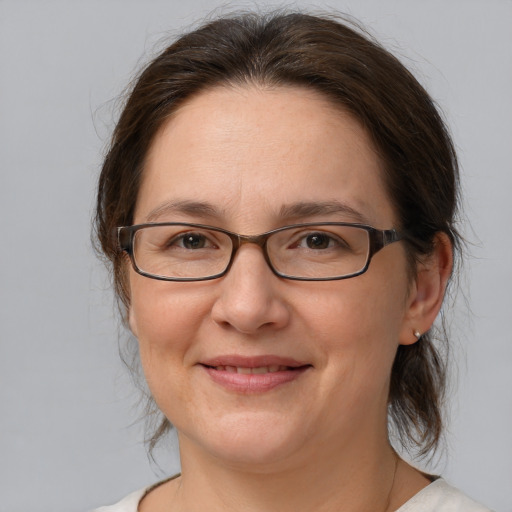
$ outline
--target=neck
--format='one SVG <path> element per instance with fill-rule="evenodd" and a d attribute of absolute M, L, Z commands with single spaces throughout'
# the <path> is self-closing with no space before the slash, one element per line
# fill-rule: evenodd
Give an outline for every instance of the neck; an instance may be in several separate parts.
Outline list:
<path fill-rule="evenodd" d="M 367 442 L 362 446 L 352 445 L 337 449 L 330 442 L 324 447 L 317 447 L 314 453 L 304 453 L 302 461 L 280 461 L 271 465 L 260 466 L 237 464 L 225 464 L 217 458 L 201 457 L 187 439 L 181 439 L 182 459 L 182 477 L 175 496 L 176 509 L 191 512 L 203 510 L 229 512 L 243 510 L 249 512 L 293 512 L 303 511 L 330 512 L 342 510 L 347 512 L 369 510 L 373 512 L 386 512 L 392 500 L 398 459 L 388 442 Z"/>

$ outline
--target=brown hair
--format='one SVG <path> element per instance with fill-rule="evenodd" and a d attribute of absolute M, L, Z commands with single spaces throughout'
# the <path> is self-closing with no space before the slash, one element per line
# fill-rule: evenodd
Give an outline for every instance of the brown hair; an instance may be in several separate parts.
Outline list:
<path fill-rule="evenodd" d="M 102 168 L 97 196 L 96 229 L 102 251 L 111 263 L 116 291 L 123 307 L 130 306 L 123 271 L 123 260 L 113 235 L 115 227 L 131 224 L 147 152 L 158 130 L 181 103 L 205 89 L 218 85 L 258 84 L 264 86 L 293 85 L 315 89 L 358 119 L 372 138 L 382 160 L 387 188 L 402 229 L 409 234 L 408 252 L 412 274 L 418 257 L 431 253 L 436 232 L 446 233 L 457 249 L 459 240 L 454 224 L 458 195 L 458 171 L 456 155 L 448 132 L 429 95 L 406 68 L 361 28 L 330 16 L 275 12 L 268 14 L 248 14 L 215 20 L 181 37 L 158 56 L 145 68 L 135 82 L 116 127 Z M 437 445 L 442 432 L 441 408 L 445 388 L 446 366 L 443 351 L 435 346 L 432 332 L 427 332 L 415 344 L 398 348 L 392 372 L 389 400 L 389 414 L 403 447 L 416 447 L 419 454 L 425 454 Z M 150 449 L 171 424 L 164 418 L 150 442 Z"/>

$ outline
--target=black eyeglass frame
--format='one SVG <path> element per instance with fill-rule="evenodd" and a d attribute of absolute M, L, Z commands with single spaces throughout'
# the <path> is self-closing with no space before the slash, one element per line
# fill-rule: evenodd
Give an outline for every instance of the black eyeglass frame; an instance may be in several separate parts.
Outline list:
<path fill-rule="evenodd" d="M 116 227 L 116 235 L 119 249 L 127 253 L 130 258 L 133 269 L 140 275 L 153 279 L 164 281 L 184 282 L 203 281 L 217 279 L 227 274 L 231 267 L 238 249 L 243 245 L 248 243 L 258 245 L 262 250 L 266 263 L 276 276 L 290 280 L 305 281 L 329 281 L 346 279 L 358 276 L 366 272 L 374 255 L 389 244 L 405 239 L 405 235 L 395 229 L 381 230 L 368 225 L 357 223 L 335 222 L 303 223 L 288 225 L 257 235 L 243 235 L 220 228 L 203 224 L 180 222 L 165 222 L 163 223 L 145 223 L 136 225 Z M 359 228 L 367 231 L 369 238 L 369 249 L 366 263 L 362 269 L 351 274 L 341 276 L 316 278 L 292 276 L 284 274 L 274 268 L 267 251 L 267 239 L 275 233 L 294 228 L 308 227 L 309 226 L 343 226 Z M 133 248 L 135 235 L 138 230 L 155 226 L 183 226 L 214 231 L 226 234 L 232 240 L 232 250 L 228 264 L 222 272 L 209 276 L 196 278 L 168 277 L 148 273 L 139 268 L 135 260 Z"/>

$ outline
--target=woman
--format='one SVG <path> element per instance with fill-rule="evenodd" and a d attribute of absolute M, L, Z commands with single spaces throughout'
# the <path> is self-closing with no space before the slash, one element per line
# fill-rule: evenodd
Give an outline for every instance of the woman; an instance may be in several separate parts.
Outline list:
<path fill-rule="evenodd" d="M 182 474 L 132 495 L 106 511 L 190 511 L 201 510 L 316 511 L 486 511 L 442 480 L 417 470 L 399 457 L 388 440 L 393 433 L 401 444 L 425 454 L 436 447 L 442 432 L 441 407 L 446 369 L 431 330 L 444 298 L 459 240 L 453 223 L 457 205 L 457 163 L 451 140 L 429 96 L 402 65 L 368 36 L 335 20 L 300 14 L 271 14 L 219 19 L 181 38 L 162 53 L 140 74 L 121 116 L 100 176 L 97 210 L 97 230 L 102 249 L 112 263 L 115 284 L 130 329 L 138 340 L 141 362 L 151 394 L 164 417 L 152 444 L 173 425 L 179 437 Z"/>

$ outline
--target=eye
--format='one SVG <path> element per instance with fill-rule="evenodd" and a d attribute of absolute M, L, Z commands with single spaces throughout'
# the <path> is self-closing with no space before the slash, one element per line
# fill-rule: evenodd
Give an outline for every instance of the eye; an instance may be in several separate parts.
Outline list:
<path fill-rule="evenodd" d="M 184 233 L 176 237 L 169 241 L 168 246 L 170 247 L 175 246 L 186 249 L 191 250 L 195 250 L 216 247 L 209 238 L 203 234 L 199 233 L 194 233 L 190 232 L 188 233 Z"/>
<path fill-rule="evenodd" d="M 309 249 L 324 249 L 328 248 L 332 245 L 334 241 L 331 237 L 324 233 L 313 233 L 306 236 L 303 240 Z"/>
<path fill-rule="evenodd" d="M 321 250 L 339 248 L 345 245 L 342 240 L 335 236 L 328 233 L 319 231 L 320 232 L 310 232 L 299 236 L 293 244 L 293 247 L 300 249 Z"/>

